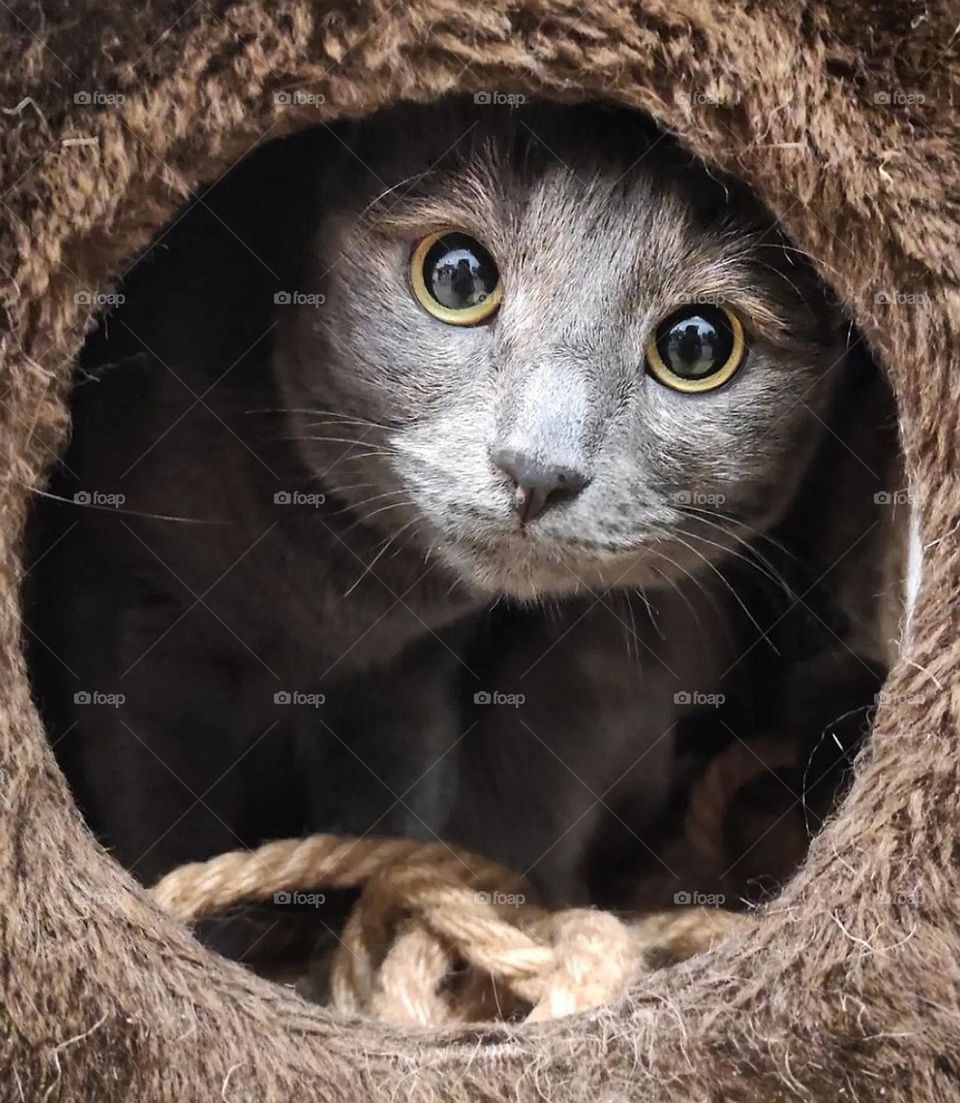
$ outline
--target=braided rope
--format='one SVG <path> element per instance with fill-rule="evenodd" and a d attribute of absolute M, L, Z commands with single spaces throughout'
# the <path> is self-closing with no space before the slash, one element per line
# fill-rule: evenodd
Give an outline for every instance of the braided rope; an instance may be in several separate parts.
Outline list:
<path fill-rule="evenodd" d="M 685 908 L 621 919 L 610 913 L 584 908 L 551 912 L 539 907 L 523 877 L 474 853 L 438 842 L 317 835 L 271 842 L 253 851 L 232 852 L 173 870 L 151 890 L 157 904 L 182 921 L 195 921 L 242 902 L 262 901 L 291 890 L 362 888 L 361 895 L 347 920 L 329 966 L 329 998 L 334 1009 L 403 1025 L 437 1025 L 524 1016 L 532 1021 L 550 1019 L 593 1007 L 619 996 L 640 971 L 690 957 L 746 923 L 744 916 L 713 908 Z M 729 800 L 741 786 L 764 771 L 789 764 L 790 756 L 773 741 L 765 741 L 759 751 L 736 742 L 713 762 L 692 789 L 684 839 L 703 861 L 719 858 L 722 821 Z"/>
<path fill-rule="evenodd" d="M 357 838 L 337 835 L 319 834 L 310 837 L 272 841 L 252 851 L 243 850 L 227 852 L 209 860 L 183 865 L 162 878 L 151 891 L 156 902 L 173 916 L 185 921 L 194 921 L 219 912 L 236 903 L 268 900 L 276 893 L 301 887 L 314 888 L 321 885 L 333 889 L 355 888 L 364 884 L 381 868 L 395 863 L 440 862 L 445 866 L 455 861 L 465 864 L 491 865 L 487 861 L 459 848 L 407 839 Z"/>
<path fill-rule="evenodd" d="M 736 740 L 711 760 L 692 790 L 684 822 L 684 843 L 706 869 L 724 865 L 724 834 L 722 828 L 727 808 L 732 797 L 741 787 L 758 777 L 796 764 L 796 751 L 773 738 L 746 742 Z"/>

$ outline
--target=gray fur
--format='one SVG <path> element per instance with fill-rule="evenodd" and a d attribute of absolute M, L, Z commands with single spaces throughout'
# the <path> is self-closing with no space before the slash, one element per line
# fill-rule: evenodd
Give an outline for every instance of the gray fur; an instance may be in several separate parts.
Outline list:
<path fill-rule="evenodd" d="M 699 529 L 683 506 L 683 494 L 724 495 L 724 513 L 750 526 L 765 527 L 785 510 L 817 438 L 836 375 L 816 384 L 844 355 L 839 323 L 805 265 L 789 261 L 771 227 L 745 197 L 732 195 L 658 136 L 628 128 L 621 117 L 545 109 L 517 117 L 446 111 L 411 129 L 426 139 L 411 150 L 409 113 L 392 113 L 357 131 L 357 159 L 346 158 L 328 188 L 355 200 L 321 223 L 303 289 L 326 296 L 326 307 L 283 315 L 277 362 L 285 400 L 292 408 L 328 407 L 378 423 L 359 436 L 384 454 L 353 461 L 337 444 L 311 440 L 311 414 L 294 414 L 307 464 L 320 472 L 336 461 L 339 472 L 397 493 L 401 504 L 380 517 L 385 530 L 414 522 L 407 540 L 434 555 L 474 590 L 528 599 L 576 591 L 579 580 L 592 586 L 656 584 L 668 556 L 689 568 L 699 566 L 682 533 Z M 716 393 L 692 397 L 670 391 L 643 373 L 643 349 L 658 321 L 679 303 L 721 301 L 754 319 L 749 368 Z M 408 290 L 407 258 L 413 245 L 432 228 L 460 226 L 482 239 L 499 263 L 507 293 L 492 325 L 453 328 L 427 315 Z M 512 487 L 490 460 L 500 448 L 514 448 L 549 463 L 581 469 L 593 481 L 581 495 L 521 530 L 509 506 Z M 363 167 L 375 163 L 376 180 Z"/>
<path fill-rule="evenodd" d="M 75 437 L 61 485 L 124 492 L 126 512 L 77 511 L 45 578 L 54 588 L 59 554 L 72 556 L 62 621 L 37 620 L 45 643 L 62 658 L 49 708 L 65 762 L 92 821 L 123 861 L 149 880 L 174 864 L 293 830 L 436 834 L 467 842 L 513 865 L 541 867 L 555 897 L 577 895 L 574 872 L 604 805 L 593 800 L 650 750 L 636 787 L 651 812 L 659 806 L 670 761 L 670 700 L 657 662 L 638 663 L 636 634 L 595 602 L 608 590 L 676 586 L 784 515 L 822 431 L 844 347 L 838 319 L 804 260 L 786 251 L 770 222 L 737 187 L 711 178 L 699 164 L 635 116 L 597 109 L 531 107 L 515 113 L 460 105 L 400 109 L 344 129 L 295 180 L 311 216 L 283 249 L 300 295 L 323 296 L 323 306 L 276 305 L 274 330 L 265 335 L 263 289 L 233 278 L 229 262 L 172 247 L 162 291 L 147 271 L 114 319 L 101 359 L 125 362 L 78 392 Z M 750 333 L 749 363 L 723 390 L 695 397 L 672 392 L 643 372 L 644 348 L 658 321 L 679 303 L 717 299 L 744 313 Z M 458 329 L 427 315 L 408 288 L 409 251 L 421 237 L 447 224 L 481 237 L 500 265 L 506 296 L 492 324 Z M 490 457 L 503 448 L 576 469 L 590 478 L 585 490 L 522 527 L 511 505 L 513 488 Z M 525 603 L 565 598 L 575 603 L 516 632 L 511 620 L 486 653 L 501 656 L 488 688 L 475 679 L 468 648 L 498 597 Z M 539 653 L 524 712 L 470 708 L 478 688 L 508 689 Z M 75 689 L 123 692 L 120 710 L 72 705 Z M 274 704 L 277 691 L 325 694 L 323 707 Z M 326 495 L 322 506 L 284 504 L 276 494 Z M 718 521 L 695 503 L 715 501 Z M 577 634 L 563 634 L 592 605 Z"/>

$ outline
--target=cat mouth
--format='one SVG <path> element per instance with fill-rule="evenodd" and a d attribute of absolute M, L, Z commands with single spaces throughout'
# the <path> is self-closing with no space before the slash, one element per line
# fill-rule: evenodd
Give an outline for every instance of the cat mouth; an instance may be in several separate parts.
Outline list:
<path fill-rule="evenodd" d="M 465 582 L 484 592 L 504 594 L 522 599 L 540 598 L 609 589 L 616 586 L 642 586 L 662 583 L 662 575 L 655 570 L 656 559 L 649 545 L 629 545 L 593 541 L 579 537 L 566 540 L 544 539 L 524 528 L 489 540 L 459 540 L 446 545 L 444 557 Z"/>

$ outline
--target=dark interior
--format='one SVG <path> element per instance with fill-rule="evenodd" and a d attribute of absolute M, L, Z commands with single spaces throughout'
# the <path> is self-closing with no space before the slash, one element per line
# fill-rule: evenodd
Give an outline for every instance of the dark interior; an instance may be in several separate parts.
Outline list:
<path fill-rule="evenodd" d="M 869 728 L 885 670 L 837 644 L 848 626 L 827 581 L 819 578 L 809 534 L 795 518 L 833 489 L 815 484 L 804 487 L 805 504 L 723 569 L 739 600 L 720 600 L 714 614 L 719 629 L 746 653 L 722 681 L 722 722 L 712 704 L 688 712 L 677 731 L 677 765 L 666 807 L 653 824 L 640 823 L 630 803 L 612 800 L 591 847 L 587 873 L 592 903 L 612 908 L 669 907 L 691 890 L 719 895 L 727 907 L 743 908 L 771 898 L 790 875 L 844 787 L 850 764 Z M 76 578 L 70 531 L 78 508 L 115 509 L 117 525 L 137 525 L 136 506 L 99 505 L 75 496 L 88 493 L 71 473 L 79 458 L 102 445 L 105 421 L 137 401 L 144 344 L 138 337 L 158 309 L 170 317 L 201 317 L 215 366 L 236 363 L 233 382 L 261 406 L 267 339 L 245 355 L 266 327 L 275 295 L 299 284 L 300 226 L 313 198 L 302 166 L 335 148 L 337 135 L 318 127 L 258 149 L 214 183 L 147 248 L 116 285 L 122 299 L 101 314 L 76 366 L 71 443 L 31 521 L 29 562 L 39 561 L 26 596 L 32 644 L 29 660 L 34 690 L 57 755 L 83 810 L 88 802 L 76 761 L 77 744 L 62 704 L 86 686 L 59 660 L 55 641 L 63 636 L 58 594 Z M 722 822 L 723 849 L 732 856 L 725 868 L 710 870 L 678 864 L 678 846 L 695 783 L 736 739 L 757 746 L 770 737 L 796 748 L 796 765 L 765 770 L 733 793 Z M 319 929 L 315 908 L 293 916 L 262 905 L 208 924 L 201 933 L 217 948 L 232 956 L 262 961 L 302 954 L 341 922 L 348 899 L 330 897 Z M 272 838 L 308 832 L 296 785 L 268 739 L 258 750 L 259 801 L 270 812 Z M 469 703 L 493 659 L 489 641 L 505 631 L 520 634 L 537 612 L 500 602 L 489 613 L 489 637 L 481 633 L 470 644 L 468 662 L 479 681 L 463 673 L 459 693 Z M 857 414 L 858 381 L 877 372 L 860 345 L 837 403 Z M 364 774 L 345 761 L 335 777 L 348 804 L 351 786 L 368 784 Z M 91 639 L 108 630 L 92 608 L 87 626 Z M 241 832 L 236 844 L 254 848 L 265 836 Z M 827 439 L 823 445 L 841 460 L 843 444 Z M 211 856 L 198 837 L 198 850 L 182 860 Z"/>

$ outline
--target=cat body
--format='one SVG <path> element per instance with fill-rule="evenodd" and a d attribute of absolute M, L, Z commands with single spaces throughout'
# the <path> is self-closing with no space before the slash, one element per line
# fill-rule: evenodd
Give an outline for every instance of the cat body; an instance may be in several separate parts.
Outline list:
<path fill-rule="evenodd" d="M 306 136 L 252 168 L 243 186 L 212 193 L 216 216 L 199 209 L 139 264 L 126 286 L 126 301 L 87 348 L 74 404 L 74 436 L 55 489 L 70 500 L 79 491 L 93 509 L 55 508 L 40 527 L 49 550 L 38 573 L 36 629 L 52 689 L 44 699 L 60 755 L 92 823 L 122 861 L 149 882 L 175 864 L 279 835 L 319 830 L 451 838 L 539 874 L 554 898 L 577 896 L 575 871 L 611 789 L 629 775 L 640 805 L 656 812 L 669 768 L 677 680 L 634 592 L 684 588 L 785 516 L 830 418 L 846 344 L 840 320 L 806 262 L 788 251 L 767 216 L 734 184 L 718 180 L 641 119 L 610 109 L 533 107 L 517 114 L 460 104 L 396 110 L 329 134 Z M 661 322 L 679 310 L 715 318 L 729 344 L 746 334 L 744 364 L 720 387 L 684 394 L 648 370 Z M 477 325 L 447 324 L 416 298 L 410 257 L 445 230 L 477 243 L 437 294 L 457 304 L 457 278 L 497 280 L 468 307 L 496 311 Z M 706 357 L 682 326 L 667 333 L 664 355 Z M 689 658 L 689 615 L 659 629 Z M 522 709 L 476 699 L 486 691 L 527 698 Z M 504 600 L 528 611 L 491 619 L 490 607 Z"/>

